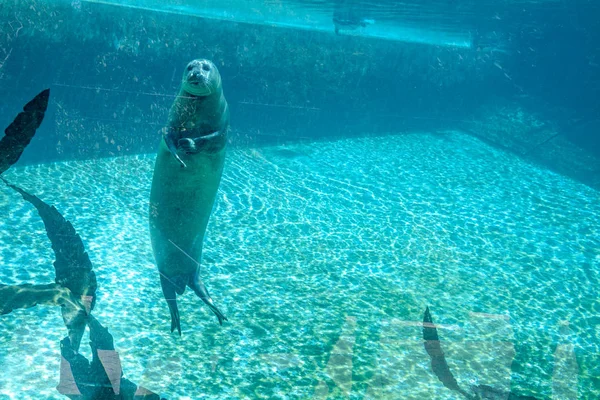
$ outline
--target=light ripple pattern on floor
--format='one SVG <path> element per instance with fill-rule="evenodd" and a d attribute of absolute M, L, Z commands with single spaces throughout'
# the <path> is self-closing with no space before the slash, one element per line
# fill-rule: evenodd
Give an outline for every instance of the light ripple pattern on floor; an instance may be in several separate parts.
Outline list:
<path fill-rule="evenodd" d="M 438 331 L 451 369 L 462 388 L 485 384 L 541 397 L 561 393 L 554 364 L 575 375 L 564 380 L 582 398 L 600 397 L 600 298 L 600 197 L 597 192 L 563 177 L 528 164 L 458 132 L 440 132 L 343 140 L 229 151 L 221 187 L 207 233 L 201 271 L 205 284 L 230 321 L 220 327 L 207 307 L 188 290 L 180 299 L 183 337 L 169 333 L 169 313 L 162 295 L 149 241 L 147 210 L 154 155 L 31 166 L 9 170 L 4 177 L 57 207 L 81 234 L 95 268 L 99 284 L 96 317 L 113 333 L 126 378 L 171 398 L 398 398 L 459 399 L 433 376 L 423 344 L 420 324 L 426 304 L 430 306 L 435 322 L 447 327 Z M 39 306 L 0 317 L 0 399 L 63 398 L 55 391 L 59 375 L 59 342 L 66 333 L 58 309 Z M 0 282 L 5 284 L 53 282 L 52 252 L 42 224 L 34 209 L 11 190 L 0 185 Z M 90 357 L 86 337 L 81 352 Z"/>

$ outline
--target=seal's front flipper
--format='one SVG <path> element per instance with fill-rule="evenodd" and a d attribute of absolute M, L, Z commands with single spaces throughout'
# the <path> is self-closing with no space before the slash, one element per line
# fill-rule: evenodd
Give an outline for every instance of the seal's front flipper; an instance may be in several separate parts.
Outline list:
<path fill-rule="evenodd" d="M 196 144 L 198 144 L 202 142 L 206 142 L 220 137 L 223 133 L 222 131 L 216 131 L 207 135 L 201 136 L 193 139 Z"/>
<path fill-rule="evenodd" d="M 189 286 L 193 289 L 197 296 L 201 298 L 203 302 L 209 306 L 218 319 L 220 325 L 222 325 L 224 321 L 228 320 L 224 314 L 216 307 L 205 286 L 199 278 L 197 273 L 190 278 Z"/>
<path fill-rule="evenodd" d="M 161 274 L 161 284 L 164 296 L 167 302 L 170 311 L 171 317 L 171 333 L 177 328 L 179 334 L 181 337 L 180 317 L 177 304 L 176 296 L 177 294 L 175 285 L 167 278 Z"/>
<path fill-rule="evenodd" d="M 177 136 L 177 130 L 174 128 L 168 128 L 163 131 L 163 137 L 167 146 L 167 147 L 170 152 L 175 158 L 184 168 L 187 167 L 183 160 L 179 157 L 177 149 L 177 145 L 175 144 L 175 140 Z"/>
<path fill-rule="evenodd" d="M 182 148 L 189 147 L 194 151 L 188 151 L 187 154 L 198 153 L 202 152 L 207 153 L 215 153 L 224 148 L 227 143 L 227 131 L 225 128 L 224 130 L 216 131 L 207 135 L 197 137 L 192 139 L 185 139 L 191 143 L 192 144 L 182 146 Z M 184 139 L 180 139 L 178 144 L 183 145 L 182 141 Z"/>
<path fill-rule="evenodd" d="M 198 152 L 196 145 L 194 140 L 190 138 L 183 138 L 179 139 L 178 144 L 179 148 L 187 154 L 194 154 Z"/>
<path fill-rule="evenodd" d="M 180 148 L 186 152 L 186 154 L 195 154 L 201 152 L 214 152 L 220 150 L 226 143 L 225 130 L 219 130 L 206 135 L 194 138 L 185 138 L 179 139 L 178 144 Z"/>

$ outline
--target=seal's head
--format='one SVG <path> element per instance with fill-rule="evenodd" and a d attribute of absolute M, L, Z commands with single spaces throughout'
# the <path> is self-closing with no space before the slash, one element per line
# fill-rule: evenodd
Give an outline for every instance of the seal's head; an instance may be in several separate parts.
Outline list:
<path fill-rule="evenodd" d="M 182 85 L 182 89 L 189 94 L 196 96 L 207 96 L 217 91 L 221 85 L 221 78 L 218 70 L 214 63 L 206 59 L 197 59 L 189 62 L 183 74 Z"/>

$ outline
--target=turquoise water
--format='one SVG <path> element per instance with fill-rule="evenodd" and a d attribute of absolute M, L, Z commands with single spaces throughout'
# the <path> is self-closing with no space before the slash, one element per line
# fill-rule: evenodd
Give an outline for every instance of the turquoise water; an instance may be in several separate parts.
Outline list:
<path fill-rule="evenodd" d="M 425 307 L 430 306 L 451 371 L 463 387 L 485 384 L 539 397 L 592 399 L 599 397 L 600 307 L 597 291 L 600 274 L 600 196 L 590 188 L 489 147 L 471 136 L 456 132 L 424 133 L 317 142 L 229 151 L 223 179 L 207 233 L 202 264 L 204 282 L 229 321 L 220 328 L 211 312 L 189 291 L 180 299 L 183 337 L 169 333 L 169 312 L 163 299 L 149 241 L 147 210 L 154 155 L 49 164 L 10 169 L 2 176 L 57 207 L 82 236 L 98 278 L 99 292 L 95 315 L 113 334 L 125 377 L 170 399 L 227 398 L 371 398 L 458 399 L 432 375 L 430 361 L 423 347 L 421 324 Z M 0 399 L 63 398 L 55 391 L 59 375 L 59 342 L 66 334 L 58 309 L 39 306 L 0 318 Z M 52 252 L 38 213 L 9 188 L 0 187 L 0 229 L 0 281 L 6 284 L 53 282 Z M 86 338 L 81 351 L 89 357 Z"/>
<path fill-rule="evenodd" d="M 230 21 L 309 31 L 332 32 L 333 28 L 331 5 L 324 2 L 309 2 L 305 4 L 284 3 L 277 1 L 263 1 L 253 2 L 240 0 L 161 1 L 153 0 L 80 0 L 86 3 L 108 4 L 121 7 L 152 11 L 158 13 L 171 13 L 224 21 Z M 471 48 L 472 40 L 469 30 L 456 23 L 449 26 L 441 26 L 439 18 L 434 23 L 424 24 L 412 21 L 408 18 L 392 21 L 385 19 L 379 19 L 368 26 L 357 29 L 342 29 L 342 35 L 377 38 L 383 40 L 464 48 Z M 435 7 L 417 8 L 416 14 L 429 14 Z M 406 11 L 414 11 L 412 7 L 408 6 Z M 384 9 L 384 15 L 389 13 Z"/>

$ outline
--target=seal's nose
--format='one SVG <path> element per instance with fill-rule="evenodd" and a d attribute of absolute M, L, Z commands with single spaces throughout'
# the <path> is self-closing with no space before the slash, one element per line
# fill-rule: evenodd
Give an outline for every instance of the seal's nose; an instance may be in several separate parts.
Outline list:
<path fill-rule="evenodd" d="M 208 75 L 207 71 L 203 69 L 201 70 L 196 69 L 190 73 L 190 79 L 198 81 L 205 80 L 207 80 L 208 76 Z"/>

